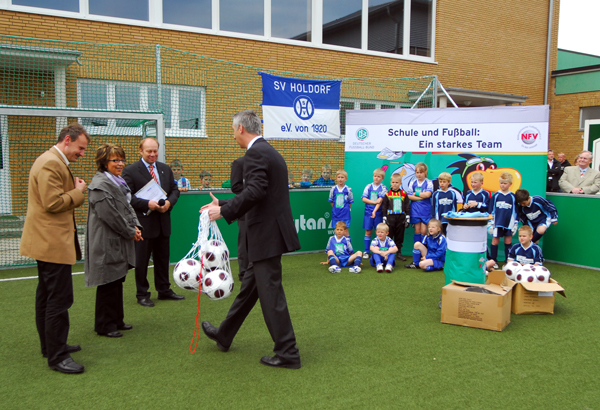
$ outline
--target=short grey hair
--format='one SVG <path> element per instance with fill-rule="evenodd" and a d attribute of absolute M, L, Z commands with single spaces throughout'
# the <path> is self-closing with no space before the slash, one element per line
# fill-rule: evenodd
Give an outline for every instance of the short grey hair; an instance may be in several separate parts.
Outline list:
<path fill-rule="evenodd" d="M 577 156 L 580 157 L 584 154 L 588 154 L 589 160 L 593 159 L 593 155 L 592 152 L 585 150 L 583 151 Z"/>
<path fill-rule="evenodd" d="M 261 135 L 261 120 L 259 116 L 252 110 L 245 110 L 238 113 L 233 116 L 233 124 L 236 129 L 239 125 L 243 126 L 245 130 L 251 134 L 257 135 Z"/>

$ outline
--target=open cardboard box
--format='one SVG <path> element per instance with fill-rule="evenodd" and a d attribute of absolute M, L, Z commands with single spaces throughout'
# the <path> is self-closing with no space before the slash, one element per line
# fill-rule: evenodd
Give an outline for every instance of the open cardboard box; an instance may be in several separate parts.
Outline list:
<path fill-rule="evenodd" d="M 565 297 L 564 288 L 555 280 L 551 278 L 549 283 L 520 283 L 515 287 L 512 302 L 512 312 L 516 314 L 554 314 L 555 293 L 558 293 Z"/>
<path fill-rule="evenodd" d="M 488 278 L 485 284 L 475 284 L 455 281 L 443 287 L 442 294 L 441 323 L 445 323 L 491 330 L 502 331 L 510 322 L 512 295 L 512 290 L 516 283 L 506 277 L 504 271 L 498 270 L 489 273 Z M 475 292 L 475 290 L 491 293 Z"/>

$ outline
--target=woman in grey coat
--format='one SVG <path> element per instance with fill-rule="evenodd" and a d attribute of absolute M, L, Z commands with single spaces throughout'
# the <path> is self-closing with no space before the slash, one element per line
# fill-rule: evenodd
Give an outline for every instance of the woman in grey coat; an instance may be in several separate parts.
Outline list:
<path fill-rule="evenodd" d="M 142 240 L 140 224 L 130 203 L 132 193 L 121 175 L 126 163 L 124 150 L 119 146 L 111 144 L 104 144 L 98 148 L 95 159 L 98 169 L 88 188 L 89 204 L 85 251 L 85 280 L 88 287 L 97 286 L 95 314 L 95 331 L 100 335 L 110 337 L 120 337 L 124 335 L 118 330 L 129 330 L 133 326 L 124 323 L 123 299 L 123 284 L 128 270 L 135 266 L 135 252 L 134 241 Z"/>

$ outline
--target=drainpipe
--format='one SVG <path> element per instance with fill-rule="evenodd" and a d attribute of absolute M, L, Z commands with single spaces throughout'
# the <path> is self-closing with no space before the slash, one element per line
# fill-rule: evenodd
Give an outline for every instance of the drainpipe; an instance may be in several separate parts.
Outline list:
<path fill-rule="evenodd" d="M 553 13 L 554 0 L 550 0 L 549 5 L 548 25 L 547 40 L 547 46 L 546 61 L 545 74 L 544 97 L 544 105 L 548 105 L 548 96 L 550 76 L 550 62 L 552 38 Z"/>

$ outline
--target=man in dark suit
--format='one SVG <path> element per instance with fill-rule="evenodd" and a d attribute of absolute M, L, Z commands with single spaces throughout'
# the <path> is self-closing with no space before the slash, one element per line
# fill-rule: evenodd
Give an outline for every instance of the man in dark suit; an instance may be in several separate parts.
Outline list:
<path fill-rule="evenodd" d="M 230 224 L 244 214 L 246 218 L 246 237 L 247 255 L 250 266 L 244 274 L 240 291 L 233 303 L 225 319 L 218 328 L 207 322 L 202 323 L 203 330 L 208 337 L 216 342 L 219 349 L 227 352 L 237 332 L 254 306 L 259 299 L 265 322 L 274 342 L 275 357 L 266 356 L 261 358 L 261 363 L 269 366 L 296 369 L 301 368 L 301 362 L 282 284 L 281 254 L 299 249 L 300 245 L 293 219 L 289 199 L 287 166 L 282 156 L 261 136 L 261 120 L 252 110 L 237 113 L 233 118 L 234 137 L 240 146 L 247 149 L 244 159 L 243 170 L 243 191 L 232 199 L 219 201 L 211 194 L 213 201 L 202 207 L 201 211 L 207 209 L 211 220 L 223 218 Z"/>
<path fill-rule="evenodd" d="M 548 157 L 547 166 L 547 183 L 546 192 L 559 192 L 559 186 L 558 182 L 563 172 L 559 160 L 555 159 L 553 150 L 548 150 L 547 159 Z"/>
<path fill-rule="evenodd" d="M 168 165 L 157 161 L 159 145 L 157 141 L 151 138 L 146 138 L 140 143 L 139 150 L 141 156 L 140 160 L 126 167 L 123 171 L 123 177 L 134 194 L 143 187 L 153 178 L 166 193 L 167 197 L 161 206 L 158 201 L 141 199 L 132 194 L 131 204 L 142 226 L 144 240 L 135 243 L 136 259 L 135 275 L 137 291 L 136 296 L 140 305 L 147 307 L 154 307 L 154 302 L 150 299 L 149 284 L 147 277 L 148 264 L 151 254 L 153 258 L 155 287 L 159 300 L 180 300 L 185 298 L 176 294 L 170 289 L 169 274 L 169 265 L 170 255 L 169 242 L 171 231 L 170 211 L 178 200 L 180 193 L 174 179 L 172 171 Z"/>
<path fill-rule="evenodd" d="M 244 275 L 248 268 L 248 264 L 246 237 L 246 229 L 245 218 L 243 215 L 237 220 L 238 224 L 238 276 L 240 281 L 242 281 Z M 230 179 L 231 183 L 231 191 L 237 195 L 241 193 L 243 189 L 243 161 L 244 157 L 240 157 L 232 162 Z"/>

